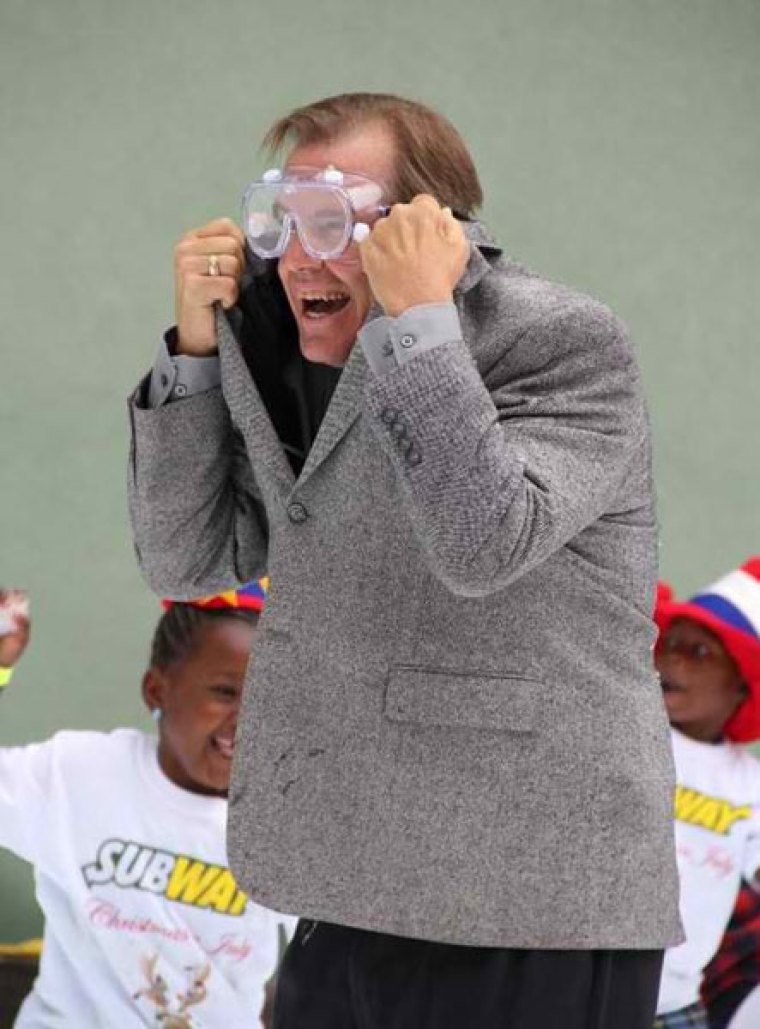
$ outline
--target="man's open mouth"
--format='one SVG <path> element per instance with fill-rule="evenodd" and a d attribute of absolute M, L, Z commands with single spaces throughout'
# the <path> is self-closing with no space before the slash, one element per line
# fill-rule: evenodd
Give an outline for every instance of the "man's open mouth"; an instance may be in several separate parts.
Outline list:
<path fill-rule="evenodd" d="M 345 308 L 350 300 L 350 296 L 344 292 L 331 290 L 323 292 L 313 292 L 306 294 L 301 294 L 301 307 L 304 317 L 312 319 L 324 318 L 337 313 Z"/>
<path fill-rule="evenodd" d="M 211 737 L 211 746 L 226 759 L 231 760 L 234 754 L 235 744 L 234 736 L 223 734 L 218 734 Z"/>

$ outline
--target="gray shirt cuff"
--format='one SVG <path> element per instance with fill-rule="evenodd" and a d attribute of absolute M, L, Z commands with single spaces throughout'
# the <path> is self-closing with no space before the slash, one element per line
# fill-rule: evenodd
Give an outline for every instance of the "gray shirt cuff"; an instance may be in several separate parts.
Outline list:
<path fill-rule="evenodd" d="M 462 339 L 462 332 L 457 310 L 453 302 L 418 304 L 394 318 L 382 316 L 366 324 L 357 335 L 371 370 L 378 376 L 384 376 L 394 369 L 404 365 L 420 354 L 452 341 Z"/>
<path fill-rule="evenodd" d="M 198 357 L 183 355 L 172 356 L 169 347 L 174 330 L 169 330 L 160 344 L 158 354 L 151 373 L 148 392 L 148 406 L 153 409 L 170 402 L 215 388 L 222 381 L 219 356 Z"/>

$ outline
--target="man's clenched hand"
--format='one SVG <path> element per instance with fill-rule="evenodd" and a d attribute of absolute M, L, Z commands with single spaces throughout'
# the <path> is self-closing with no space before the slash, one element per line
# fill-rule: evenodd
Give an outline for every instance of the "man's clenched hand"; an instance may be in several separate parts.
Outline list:
<path fill-rule="evenodd" d="M 409 204 L 394 204 L 389 215 L 376 223 L 370 236 L 360 246 L 362 262 L 374 296 L 389 316 L 395 317 L 409 308 L 420 304 L 450 301 L 456 284 L 465 269 L 469 255 L 469 244 L 461 226 L 448 208 L 443 208 L 430 195 L 419 195 Z"/>
<path fill-rule="evenodd" d="M 226 310 L 237 301 L 240 279 L 244 266 L 244 237 L 240 228 L 229 218 L 221 218 L 185 234 L 176 245 L 174 252 L 176 316 L 178 334 L 177 353 L 197 356 L 207 356 L 216 352 L 217 347 L 213 304 L 218 300 Z M 209 261 L 213 254 L 217 260 L 218 275 L 209 275 Z"/>

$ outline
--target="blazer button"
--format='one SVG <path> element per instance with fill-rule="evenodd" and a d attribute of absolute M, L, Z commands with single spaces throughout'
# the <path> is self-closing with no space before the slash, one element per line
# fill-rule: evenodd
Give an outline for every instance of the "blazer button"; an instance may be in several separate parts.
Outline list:
<path fill-rule="evenodd" d="M 298 502 L 294 502 L 289 505 L 287 509 L 288 519 L 295 524 L 300 524 L 306 521 L 308 517 L 308 510 L 304 505 Z"/>
<path fill-rule="evenodd" d="M 406 436 L 406 427 L 402 422 L 396 421 L 390 428 L 390 433 L 398 439 L 402 438 Z"/>
<path fill-rule="evenodd" d="M 386 407 L 381 412 L 380 416 L 383 423 L 389 426 L 394 424 L 398 416 L 396 411 L 390 408 Z"/>
<path fill-rule="evenodd" d="M 415 466 L 419 465 L 422 460 L 422 456 L 420 452 L 415 449 L 411 449 L 407 455 L 406 459 L 409 464 Z"/>

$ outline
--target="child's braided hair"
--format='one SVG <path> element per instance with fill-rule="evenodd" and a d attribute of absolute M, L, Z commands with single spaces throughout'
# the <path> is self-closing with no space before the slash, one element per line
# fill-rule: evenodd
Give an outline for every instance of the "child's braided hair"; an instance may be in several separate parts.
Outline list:
<path fill-rule="evenodd" d="M 194 648 L 203 629 L 223 619 L 234 619 L 243 621 L 255 626 L 260 618 L 259 612 L 249 608 L 235 608 L 231 607 L 217 608 L 198 607 L 190 603 L 175 603 L 164 612 L 155 629 L 150 652 L 150 665 L 164 669 L 173 663 L 185 660 Z"/>
<path fill-rule="evenodd" d="M 233 590 L 189 602 L 177 602 L 166 600 L 162 602 L 165 612 L 156 627 L 151 647 L 150 664 L 158 668 L 165 668 L 174 663 L 185 660 L 197 644 L 200 632 L 206 627 L 223 618 L 242 620 L 253 626 L 257 624 L 265 603 L 270 580 L 266 576 Z"/>

